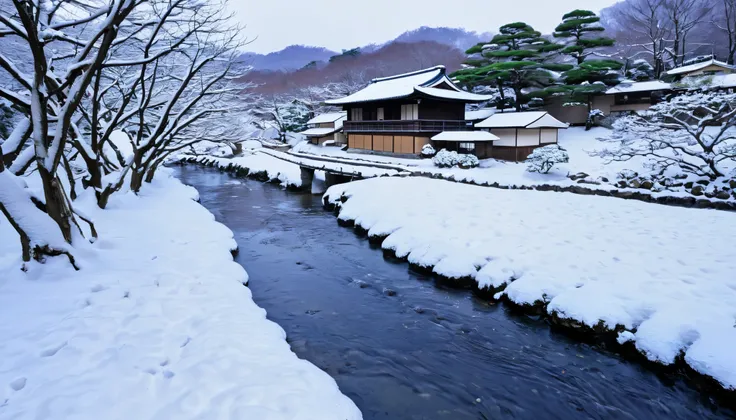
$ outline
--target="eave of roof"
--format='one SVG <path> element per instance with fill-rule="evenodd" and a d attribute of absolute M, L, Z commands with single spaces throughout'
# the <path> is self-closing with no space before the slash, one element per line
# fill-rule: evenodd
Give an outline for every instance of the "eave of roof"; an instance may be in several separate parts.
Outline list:
<path fill-rule="evenodd" d="M 473 94 L 460 89 L 446 75 L 444 66 L 437 66 L 425 70 L 377 79 L 373 79 L 369 85 L 357 92 L 342 98 L 325 101 L 326 105 L 345 105 L 420 97 L 429 97 L 444 100 L 470 102 L 481 102 L 491 100 L 492 96 Z M 445 83 L 452 89 L 443 89 L 433 87 Z"/>
<path fill-rule="evenodd" d="M 436 141 L 461 142 L 490 142 L 500 140 L 498 136 L 486 131 L 445 131 L 431 138 L 431 140 Z"/>
<path fill-rule="evenodd" d="M 665 73 L 668 75 L 678 75 L 700 70 L 707 67 L 712 65 L 724 68 L 733 70 L 734 67 L 724 62 L 713 59 L 706 61 L 676 68 L 670 70 Z"/>
<path fill-rule="evenodd" d="M 347 113 L 343 111 L 343 112 L 328 113 L 322 114 L 316 116 L 312 119 L 307 122 L 307 124 L 313 124 L 332 123 L 339 120 L 347 117 Z"/>
<path fill-rule="evenodd" d="M 548 112 L 540 111 L 533 111 L 529 112 L 501 113 L 495 114 L 483 121 L 476 124 L 475 128 L 568 128 L 568 124 L 562 122 L 551 116 Z"/>
<path fill-rule="evenodd" d="M 308 137 L 321 137 L 325 136 L 341 131 L 342 127 L 338 128 L 311 128 L 299 133 Z"/>

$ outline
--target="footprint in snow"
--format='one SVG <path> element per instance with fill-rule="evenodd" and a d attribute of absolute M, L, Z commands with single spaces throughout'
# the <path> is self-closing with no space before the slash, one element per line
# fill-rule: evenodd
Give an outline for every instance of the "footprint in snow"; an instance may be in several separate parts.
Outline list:
<path fill-rule="evenodd" d="M 93 293 L 97 293 L 106 289 L 107 288 L 99 284 L 97 284 L 91 288 L 91 292 Z"/>
<path fill-rule="evenodd" d="M 67 344 L 66 340 L 65 342 L 58 344 L 60 345 L 43 350 L 40 354 L 41 357 L 50 357 L 55 355 L 63 348 L 67 345 Z"/>
<path fill-rule="evenodd" d="M 184 348 L 185 347 L 191 342 L 191 337 L 186 337 L 186 338 L 182 344 L 181 343 L 180 348 Z"/>
<path fill-rule="evenodd" d="M 9 386 L 15 391 L 19 391 L 23 389 L 26 386 L 27 380 L 25 377 L 21 377 L 16 379 L 11 382 L 10 382 Z"/>

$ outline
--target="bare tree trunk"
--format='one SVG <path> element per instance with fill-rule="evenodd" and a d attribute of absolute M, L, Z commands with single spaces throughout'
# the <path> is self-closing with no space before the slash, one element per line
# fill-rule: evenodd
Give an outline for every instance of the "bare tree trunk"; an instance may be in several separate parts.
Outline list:
<path fill-rule="evenodd" d="M 150 167 L 146 173 L 145 180 L 146 183 L 151 183 L 154 178 L 156 170 L 158 169 L 159 163 L 160 162 L 156 162 Z"/>
<path fill-rule="evenodd" d="M 61 183 L 56 176 L 50 174 L 43 165 L 38 165 L 38 171 L 41 178 L 43 187 L 46 204 L 46 212 L 56 223 L 59 227 L 64 238 L 68 243 L 72 243 L 72 227 L 74 223 L 72 220 L 73 214 L 67 204 L 66 196 Z"/>
<path fill-rule="evenodd" d="M 143 184 L 145 173 L 145 168 L 133 168 L 131 175 L 131 181 L 130 186 L 131 190 L 137 194 L 140 190 Z"/>
<path fill-rule="evenodd" d="M 522 110 L 522 106 L 521 102 L 522 94 L 521 88 L 519 88 L 516 86 L 514 86 L 514 90 L 516 98 L 515 101 L 516 112 L 521 112 Z"/>

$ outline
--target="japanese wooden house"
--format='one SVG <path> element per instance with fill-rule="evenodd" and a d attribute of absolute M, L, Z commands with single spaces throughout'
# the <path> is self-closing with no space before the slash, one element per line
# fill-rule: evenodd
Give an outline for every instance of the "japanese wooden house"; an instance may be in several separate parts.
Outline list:
<path fill-rule="evenodd" d="M 585 125 L 588 117 L 589 109 L 598 109 L 606 115 L 615 115 L 648 110 L 652 106 L 663 101 L 669 95 L 680 92 L 686 92 L 692 86 L 702 85 L 709 86 L 713 89 L 736 89 L 736 67 L 714 59 L 704 61 L 672 69 L 663 74 L 663 80 L 637 81 L 626 80 L 602 93 L 593 95 L 588 98 L 589 103 L 570 106 L 568 98 L 551 98 L 546 101 L 544 109 L 557 119 L 575 125 Z"/>
<path fill-rule="evenodd" d="M 492 142 L 491 154 L 493 158 L 514 161 L 524 161 L 536 148 L 558 143 L 559 135 L 559 129 L 566 129 L 569 125 L 558 120 L 546 112 L 542 111 L 534 112 L 517 112 L 497 113 L 474 126 L 488 132 L 496 137 Z"/>
<path fill-rule="evenodd" d="M 371 153 L 409 155 L 416 155 L 420 153 L 423 146 L 430 143 L 432 137 L 444 132 L 473 131 L 473 123 L 465 119 L 465 109 L 467 103 L 478 103 L 490 100 L 491 96 L 474 94 L 461 90 L 447 76 L 443 65 L 427 69 L 389 77 L 375 79 L 365 88 L 346 97 L 327 101 L 325 104 L 342 107 L 347 113 L 347 118 L 343 124 L 343 130 L 347 136 L 348 145 L 350 149 Z"/>
<path fill-rule="evenodd" d="M 318 115 L 307 122 L 308 129 L 300 133 L 306 137 L 313 144 L 324 145 L 329 142 L 335 145 L 345 144 L 346 140 L 343 130 L 343 124 L 346 119 L 346 112 L 337 112 L 335 113 L 329 113 Z"/>

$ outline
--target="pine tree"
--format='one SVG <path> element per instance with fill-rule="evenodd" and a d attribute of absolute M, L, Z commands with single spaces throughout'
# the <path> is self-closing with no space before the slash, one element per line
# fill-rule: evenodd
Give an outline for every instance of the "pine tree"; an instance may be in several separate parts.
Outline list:
<path fill-rule="evenodd" d="M 452 75 L 460 84 L 469 88 L 474 88 L 480 86 L 491 86 L 498 88 L 502 102 L 506 102 L 503 88 L 512 88 L 515 94 L 515 108 L 520 111 L 523 103 L 528 100 L 523 93 L 523 89 L 544 87 L 553 84 L 555 79 L 554 71 L 562 71 L 569 70 L 573 66 L 556 64 L 548 64 L 544 61 L 549 58 L 549 53 L 559 50 L 564 46 L 543 39 L 540 33 L 527 24 L 520 21 L 502 26 L 498 34 L 488 43 L 480 43 L 465 52 L 471 56 L 465 63 L 468 68 L 458 71 Z"/>
<path fill-rule="evenodd" d="M 621 77 L 620 70 L 624 67 L 622 63 L 613 59 L 591 60 L 586 60 L 597 48 L 614 45 L 614 41 L 608 38 L 600 37 L 590 38 L 590 34 L 602 32 L 606 29 L 599 24 L 600 19 L 595 13 L 585 10 L 575 10 L 564 15 L 562 24 L 558 25 L 552 36 L 567 39 L 565 47 L 560 50 L 561 54 L 571 56 L 575 61 L 575 65 L 563 72 L 559 80 L 565 84 L 547 88 L 534 93 L 535 97 L 546 98 L 552 97 L 563 98 L 566 106 L 587 106 L 591 112 L 590 96 L 607 91 L 610 86 L 614 86 L 620 82 Z"/>
<path fill-rule="evenodd" d="M 562 23 L 557 26 L 553 35 L 556 38 L 565 38 L 569 40 L 565 48 L 560 51 L 563 54 L 569 55 L 576 59 L 578 64 L 582 64 L 588 56 L 592 54 L 595 49 L 614 45 L 614 40 L 606 37 L 597 37 L 593 38 L 588 36 L 589 34 L 598 33 L 605 31 L 604 27 L 600 25 L 600 18 L 592 11 L 578 9 L 564 15 Z"/>

